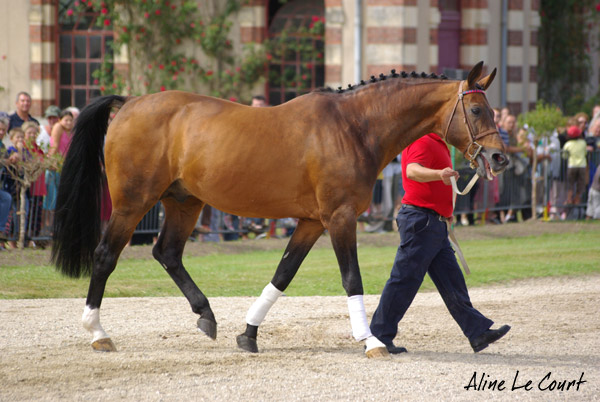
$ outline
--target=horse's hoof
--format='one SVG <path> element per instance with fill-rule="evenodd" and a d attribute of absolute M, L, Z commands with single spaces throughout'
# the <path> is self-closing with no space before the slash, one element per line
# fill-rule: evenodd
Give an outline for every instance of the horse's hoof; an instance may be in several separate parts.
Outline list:
<path fill-rule="evenodd" d="M 258 353 L 258 351 L 257 342 L 255 338 L 251 338 L 244 334 L 243 334 L 236 336 L 236 339 L 238 346 L 242 349 L 252 353 Z"/>
<path fill-rule="evenodd" d="M 116 352 L 117 350 L 114 344 L 110 338 L 105 338 L 94 341 L 91 345 L 94 350 L 100 352 Z"/>
<path fill-rule="evenodd" d="M 197 321 L 197 326 L 199 329 L 201 331 L 209 337 L 214 340 L 216 339 L 217 335 L 217 326 L 216 322 L 200 317 Z"/>
<path fill-rule="evenodd" d="M 372 358 L 376 359 L 381 358 L 389 358 L 389 353 L 386 347 L 377 347 L 366 351 L 365 353 L 367 357 L 368 358 Z"/>

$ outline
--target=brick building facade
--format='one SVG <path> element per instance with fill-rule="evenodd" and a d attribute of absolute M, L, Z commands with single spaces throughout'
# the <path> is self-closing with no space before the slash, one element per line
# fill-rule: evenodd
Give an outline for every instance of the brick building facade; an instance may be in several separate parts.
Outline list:
<path fill-rule="evenodd" d="M 515 114 L 531 108 L 537 98 L 537 32 L 540 22 L 538 11 L 540 0 L 290 0 L 283 4 L 276 0 L 251 0 L 245 4 L 237 16 L 232 38 L 238 45 L 247 42 L 260 42 L 269 35 L 269 25 L 285 5 L 301 1 L 318 2 L 326 19 L 324 42 L 324 69 L 322 84 L 334 87 L 342 86 L 382 73 L 389 73 L 390 69 L 422 72 L 444 72 L 458 77 L 480 60 L 484 61 L 487 69 L 498 68 L 499 75 L 488 92 L 490 103 L 495 106 L 508 105 Z M 6 89 L 0 93 L 0 110 L 13 110 L 16 94 L 23 90 L 30 92 L 33 99 L 33 115 L 40 115 L 49 104 L 58 104 L 62 93 L 60 60 L 62 43 L 58 40 L 58 21 L 59 8 L 66 0 L 26 0 L 19 2 L 0 0 L 0 31 L 6 40 L 0 43 L 0 85 Z M 98 92 L 89 87 L 85 93 L 88 98 Z M 121 66 L 128 61 L 117 58 Z M 265 91 L 268 96 L 268 82 Z"/>

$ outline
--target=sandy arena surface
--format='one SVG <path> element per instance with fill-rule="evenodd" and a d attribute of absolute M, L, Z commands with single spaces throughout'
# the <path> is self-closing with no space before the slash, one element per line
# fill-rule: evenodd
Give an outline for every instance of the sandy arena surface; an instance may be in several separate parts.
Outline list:
<path fill-rule="evenodd" d="M 89 346 L 90 338 L 80 325 L 84 299 L 0 300 L 0 401 L 49 400 L 116 400 L 149 401 L 212 400 L 218 401 L 253 400 L 390 400 L 599 400 L 600 390 L 600 275 L 583 277 L 528 280 L 491 287 L 470 289 L 474 305 L 498 324 L 511 324 L 508 336 L 476 355 L 446 310 L 437 292 L 419 293 L 401 324 L 398 343 L 407 347 L 410 353 L 383 360 L 369 360 L 364 355 L 362 345 L 352 340 L 345 297 L 282 297 L 271 310 L 259 331 L 259 354 L 250 354 L 237 349 L 234 337 L 244 329 L 245 314 L 254 298 L 212 298 L 211 302 L 219 323 L 218 339 L 214 342 L 195 329 L 196 318 L 184 298 L 106 298 L 103 303 L 101 321 L 118 348 L 117 353 L 95 353 Z M 502 390 L 465 390 L 474 377 L 479 386 L 480 380 L 504 382 Z M 365 302 L 368 315 L 374 311 L 379 296 L 367 296 Z M 574 382 L 568 391 L 556 389 L 564 380 Z"/>

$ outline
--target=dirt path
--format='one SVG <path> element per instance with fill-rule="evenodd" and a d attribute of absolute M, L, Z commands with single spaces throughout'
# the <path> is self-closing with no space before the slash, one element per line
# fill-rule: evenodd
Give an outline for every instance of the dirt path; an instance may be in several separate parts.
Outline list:
<path fill-rule="evenodd" d="M 244 329 L 244 315 L 254 298 L 212 298 L 211 302 L 219 323 L 218 340 L 212 341 L 195 330 L 195 317 L 184 298 L 108 298 L 103 302 L 102 321 L 120 351 L 116 353 L 94 353 L 89 346 L 89 337 L 79 323 L 85 301 L 78 299 L 24 300 L 0 300 L 0 401 L 39 400 L 166 400 L 170 401 L 191 400 L 231 401 L 236 400 L 502 400 L 519 398 L 523 400 L 597 400 L 600 391 L 600 275 L 584 277 L 529 280 L 493 287 L 470 290 L 474 305 L 499 324 L 509 323 L 513 328 L 506 337 L 479 354 L 474 354 L 435 292 L 418 294 L 401 325 L 399 343 L 407 347 L 410 353 L 385 360 L 370 361 L 364 357 L 362 347 L 351 338 L 345 297 L 283 297 L 276 303 L 259 332 L 259 354 L 250 354 L 236 349 L 235 336 Z M 475 374 L 477 385 L 480 379 L 504 381 L 503 390 L 465 390 Z M 564 391 L 548 390 L 564 380 L 585 382 Z M 366 296 L 365 303 L 369 315 L 374 311 L 379 296 Z M 516 388 L 526 384 L 530 380 L 532 389 Z"/>

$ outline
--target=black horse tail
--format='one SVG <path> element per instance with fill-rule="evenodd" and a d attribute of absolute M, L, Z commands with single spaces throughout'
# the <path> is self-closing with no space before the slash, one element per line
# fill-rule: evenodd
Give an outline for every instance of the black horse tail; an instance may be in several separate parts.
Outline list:
<path fill-rule="evenodd" d="M 72 140 L 62 168 L 58 190 L 53 228 L 53 241 L 51 258 L 57 269 L 64 274 L 71 277 L 89 276 L 92 270 L 94 251 L 99 242 L 101 234 L 100 212 L 102 185 L 102 169 L 104 162 L 103 145 L 108 126 L 109 115 L 113 107 L 119 108 L 128 100 L 124 96 L 110 95 L 97 98 L 82 110 L 76 121 Z"/>

